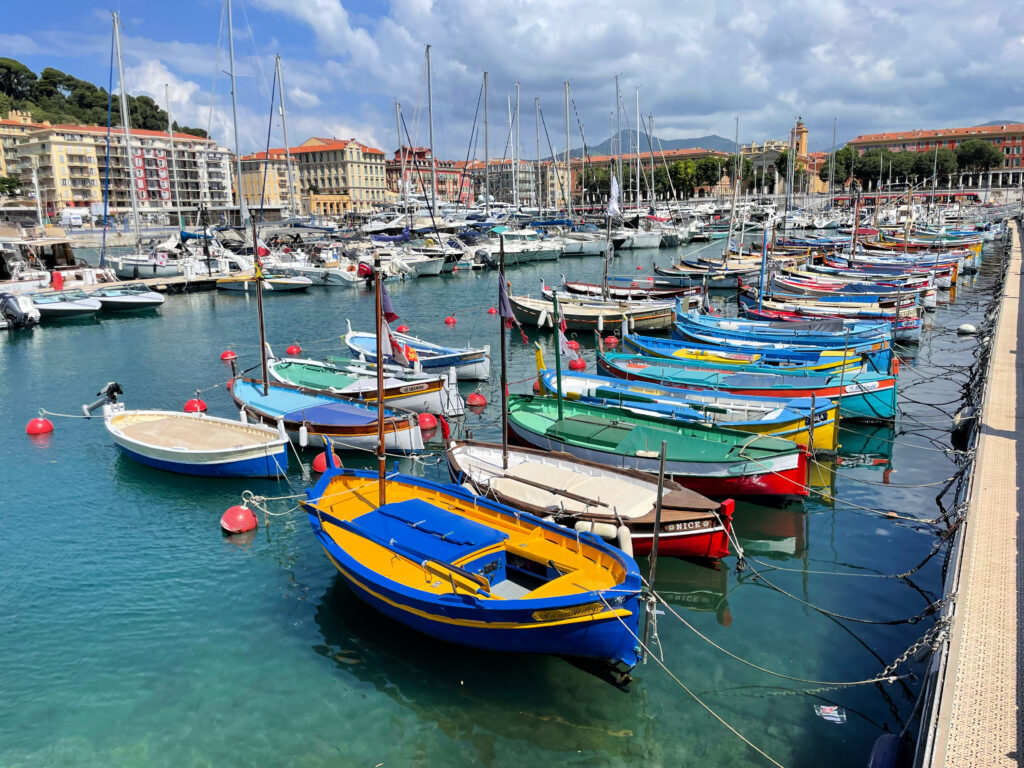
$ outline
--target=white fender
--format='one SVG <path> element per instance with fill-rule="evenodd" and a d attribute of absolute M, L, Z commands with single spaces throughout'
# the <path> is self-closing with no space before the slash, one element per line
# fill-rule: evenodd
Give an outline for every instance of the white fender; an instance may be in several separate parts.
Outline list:
<path fill-rule="evenodd" d="M 248 422 L 247 414 L 244 407 L 240 407 L 240 419 L 241 423 L 245 424 L 249 423 Z"/>
<path fill-rule="evenodd" d="M 304 448 L 308 446 L 309 442 L 308 435 L 308 429 L 304 423 L 299 429 L 299 445 Z"/>
<path fill-rule="evenodd" d="M 628 527 L 624 525 L 619 525 L 617 531 L 616 542 L 619 548 L 629 556 L 633 556 L 633 549 L 631 535 Z"/>
<path fill-rule="evenodd" d="M 574 527 L 576 531 L 583 533 L 592 533 L 606 540 L 615 540 L 618 534 L 617 526 L 613 524 L 588 521 L 581 521 L 576 522 Z"/>
<path fill-rule="evenodd" d="M 547 309 L 543 309 L 537 319 L 537 327 L 542 328 L 547 323 L 548 317 Z"/>
<path fill-rule="evenodd" d="M 599 314 L 597 322 L 597 329 L 599 333 L 603 333 L 604 324 L 604 320 L 603 315 Z"/>

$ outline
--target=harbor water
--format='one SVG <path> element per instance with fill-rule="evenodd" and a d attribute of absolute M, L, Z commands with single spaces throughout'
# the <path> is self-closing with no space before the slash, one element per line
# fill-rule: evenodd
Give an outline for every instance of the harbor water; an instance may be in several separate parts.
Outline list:
<path fill-rule="evenodd" d="M 73 417 L 109 380 L 121 383 L 128 408 L 179 408 L 199 390 L 215 415 L 235 416 L 220 351 L 235 349 L 242 369 L 258 364 L 256 300 L 217 291 L 170 296 L 158 314 L 117 317 L 10 333 L 0 340 L 0 379 L 5 405 L 0 505 L 0 764 L 6 768 L 70 766 L 541 766 L 741 766 L 770 764 L 708 714 L 697 698 L 769 756 L 788 767 L 863 766 L 877 737 L 917 727 L 912 717 L 920 687 L 916 679 L 846 688 L 831 684 L 873 678 L 926 632 L 932 617 L 907 624 L 940 597 L 945 548 L 908 578 L 891 578 L 921 563 L 940 541 L 936 496 L 957 468 L 949 449 L 949 428 L 977 339 L 954 334 L 960 323 L 980 324 L 998 269 L 997 257 L 988 251 L 979 275 L 962 280 L 953 302 L 944 292 L 918 346 L 901 348 L 901 417 L 894 426 L 844 425 L 839 456 L 812 465 L 813 496 L 790 506 L 737 505 L 734 529 L 752 567 L 738 573 L 735 553 L 716 566 L 668 558 L 659 561 L 656 588 L 673 609 L 657 617 L 657 647 L 675 680 L 653 661 L 637 668 L 627 693 L 558 658 L 498 655 L 452 646 L 421 636 L 367 608 L 346 589 L 291 499 L 272 500 L 255 533 L 225 538 L 217 520 L 248 489 L 268 497 L 293 496 L 306 485 L 296 461 L 284 482 L 185 478 L 142 467 L 120 455 L 98 419 L 53 417 L 57 430 L 47 438 L 27 438 L 23 427 L 41 408 Z M 495 356 L 485 410 L 464 419 L 475 438 L 499 439 L 498 363 L 497 274 L 486 270 L 389 284 L 395 309 L 414 334 L 449 346 L 490 344 Z M 267 339 L 279 353 L 296 341 L 310 358 L 342 353 L 347 318 L 355 329 L 373 330 L 373 295 L 365 289 L 311 289 L 307 294 L 266 297 Z M 541 278 L 600 281 L 601 259 L 565 260 L 510 269 L 512 292 L 538 294 Z M 530 392 L 536 339 L 552 359 L 550 334 L 509 332 L 509 378 L 512 392 Z M 676 254 L 664 250 L 627 252 L 614 257 L 613 273 L 646 276 Z M 404 471 L 444 478 L 445 464 L 432 453 L 398 463 Z M 371 456 L 344 454 L 346 465 L 371 465 Z M 842 717 L 824 718 L 814 707 L 839 706 Z M 732 313 L 736 302 L 723 292 L 714 301 Z M 591 371 L 594 339 L 580 338 Z M 798 680 L 772 676 L 725 653 Z"/>

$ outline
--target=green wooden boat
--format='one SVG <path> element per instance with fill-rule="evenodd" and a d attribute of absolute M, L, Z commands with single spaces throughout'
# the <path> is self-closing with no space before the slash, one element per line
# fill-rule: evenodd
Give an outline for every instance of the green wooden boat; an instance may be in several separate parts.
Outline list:
<path fill-rule="evenodd" d="M 618 408 L 563 401 L 560 419 L 558 399 L 514 395 L 509 397 L 508 418 L 510 436 L 524 444 L 551 451 L 563 451 L 580 458 L 626 469 L 658 471 L 661 442 L 667 442 L 666 473 L 685 486 L 705 495 L 722 497 L 760 495 L 807 496 L 807 454 L 795 442 L 779 438 L 760 436 L 707 424 L 691 423 L 670 424 L 656 417 L 648 417 Z"/>

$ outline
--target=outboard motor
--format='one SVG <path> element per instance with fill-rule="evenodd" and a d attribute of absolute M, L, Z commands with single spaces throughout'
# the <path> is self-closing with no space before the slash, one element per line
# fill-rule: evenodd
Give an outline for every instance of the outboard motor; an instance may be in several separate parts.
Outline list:
<path fill-rule="evenodd" d="M 117 404 L 117 396 L 123 394 L 123 390 L 118 383 L 113 381 L 107 383 L 97 394 L 99 399 L 90 404 L 83 404 L 82 411 L 86 418 L 90 417 L 93 411 L 99 408 Z"/>
<path fill-rule="evenodd" d="M 40 320 L 40 313 L 28 296 L 8 293 L 0 293 L 0 313 L 6 322 L 8 327 L 13 329 L 30 328 L 38 324 Z"/>

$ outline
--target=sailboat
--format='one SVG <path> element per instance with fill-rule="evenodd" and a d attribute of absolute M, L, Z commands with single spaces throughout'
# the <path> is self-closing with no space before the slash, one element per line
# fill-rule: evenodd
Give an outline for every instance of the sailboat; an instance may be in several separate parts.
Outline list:
<path fill-rule="evenodd" d="M 382 613 L 420 632 L 452 643 L 495 651 L 562 655 L 601 662 L 624 674 L 638 662 L 640 573 L 632 558 L 590 534 L 580 534 L 543 519 L 481 497 L 462 488 L 401 474 L 386 474 L 383 432 L 378 436 L 376 471 L 335 468 L 329 456 L 326 471 L 302 503 L 316 538 L 353 593 Z M 384 331 L 379 257 L 373 266 L 376 292 L 377 358 L 381 360 Z M 378 411 L 383 398 L 383 368 L 378 368 Z"/>

